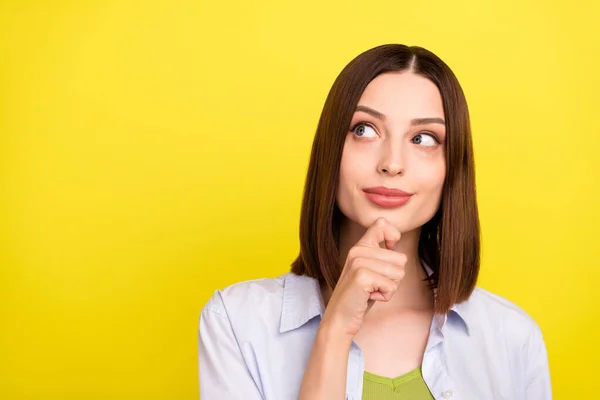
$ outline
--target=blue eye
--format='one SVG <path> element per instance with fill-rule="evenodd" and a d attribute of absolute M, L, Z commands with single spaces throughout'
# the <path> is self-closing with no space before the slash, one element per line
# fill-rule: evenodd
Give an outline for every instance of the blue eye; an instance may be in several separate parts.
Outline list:
<path fill-rule="evenodd" d="M 352 130 L 352 132 L 354 132 L 356 136 L 361 137 L 378 137 L 377 133 L 374 128 L 367 124 L 363 123 L 358 123 Z"/>
<path fill-rule="evenodd" d="M 436 138 L 431 135 L 432 134 L 423 133 L 419 133 L 412 139 L 413 143 L 427 147 L 431 147 L 435 146 L 439 143 Z"/>

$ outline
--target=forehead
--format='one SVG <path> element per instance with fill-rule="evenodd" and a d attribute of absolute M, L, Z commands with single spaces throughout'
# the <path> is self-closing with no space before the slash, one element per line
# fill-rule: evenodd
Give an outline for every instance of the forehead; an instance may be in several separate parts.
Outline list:
<path fill-rule="evenodd" d="M 428 79 L 410 72 L 405 71 L 384 73 L 378 76 L 368 84 L 360 99 L 358 104 L 370 107 L 386 115 L 386 117 L 397 119 L 407 119 L 429 117 L 437 117 L 444 118 L 444 113 L 441 95 L 436 85 Z"/>

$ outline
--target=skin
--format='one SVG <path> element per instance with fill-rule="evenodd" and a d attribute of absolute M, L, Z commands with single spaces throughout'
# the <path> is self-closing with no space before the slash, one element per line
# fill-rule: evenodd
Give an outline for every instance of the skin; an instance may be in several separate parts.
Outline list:
<path fill-rule="evenodd" d="M 433 314 L 433 293 L 423 280 L 426 276 L 420 264 L 417 250 L 421 227 L 434 216 L 439 207 L 446 173 L 444 150 L 445 133 L 443 104 L 439 90 L 430 80 L 409 71 L 380 74 L 366 88 L 359 101 L 345 140 L 342 156 L 336 202 L 345 217 L 340 229 L 340 260 L 345 264 L 336 288 L 322 287 L 322 293 L 327 306 L 313 345 L 299 394 L 299 399 L 343 399 L 345 395 L 346 373 L 349 351 L 353 340 L 360 346 L 365 357 L 365 370 L 379 375 L 394 377 L 402 375 L 421 365 Z M 396 208 L 383 208 L 371 202 L 361 189 L 376 186 L 400 189 L 413 195 L 407 203 Z"/>

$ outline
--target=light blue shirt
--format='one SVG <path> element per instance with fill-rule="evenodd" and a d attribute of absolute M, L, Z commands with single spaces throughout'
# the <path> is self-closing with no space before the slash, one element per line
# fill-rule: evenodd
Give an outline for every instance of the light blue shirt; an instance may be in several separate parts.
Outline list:
<path fill-rule="evenodd" d="M 325 308 L 318 283 L 315 279 L 290 273 L 278 277 L 241 282 L 215 292 L 201 312 L 199 331 L 199 367 L 201 400 L 281 400 L 296 399 L 313 342 Z M 447 315 L 433 317 L 422 366 L 423 377 L 435 399 L 451 400 L 550 400 L 552 396 L 546 348 L 538 325 L 522 310 L 510 302 L 478 287 L 467 302 L 455 305 Z M 357 400 L 362 398 L 364 358 L 359 345 L 352 343 L 347 369 L 346 400 Z"/>

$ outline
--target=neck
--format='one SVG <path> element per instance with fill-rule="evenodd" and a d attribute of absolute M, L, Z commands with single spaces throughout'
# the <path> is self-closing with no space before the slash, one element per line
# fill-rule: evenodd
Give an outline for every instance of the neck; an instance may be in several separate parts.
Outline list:
<path fill-rule="evenodd" d="M 433 308 L 433 293 L 426 279 L 427 275 L 422 266 L 418 252 L 418 246 L 421 228 L 412 231 L 403 233 L 400 240 L 394 250 L 403 253 L 407 256 L 407 262 L 405 268 L 405 275 L 400 283 L 397 291 L 391 299 L 387 303 L 377 302 L 377 308 L 384 309 L 390 308 L 396 310 L 407 309 L 420 310 Z M 365 228 L 345 218 L 340 227 L 339 244 L 340 253 L 339 254 L 340 265 L 344 265 L 350 248 L 356 244 L 366 231 Z M 332 291 L 329 287 L 323 290 L 325 300 L 328 300 Z"/>

